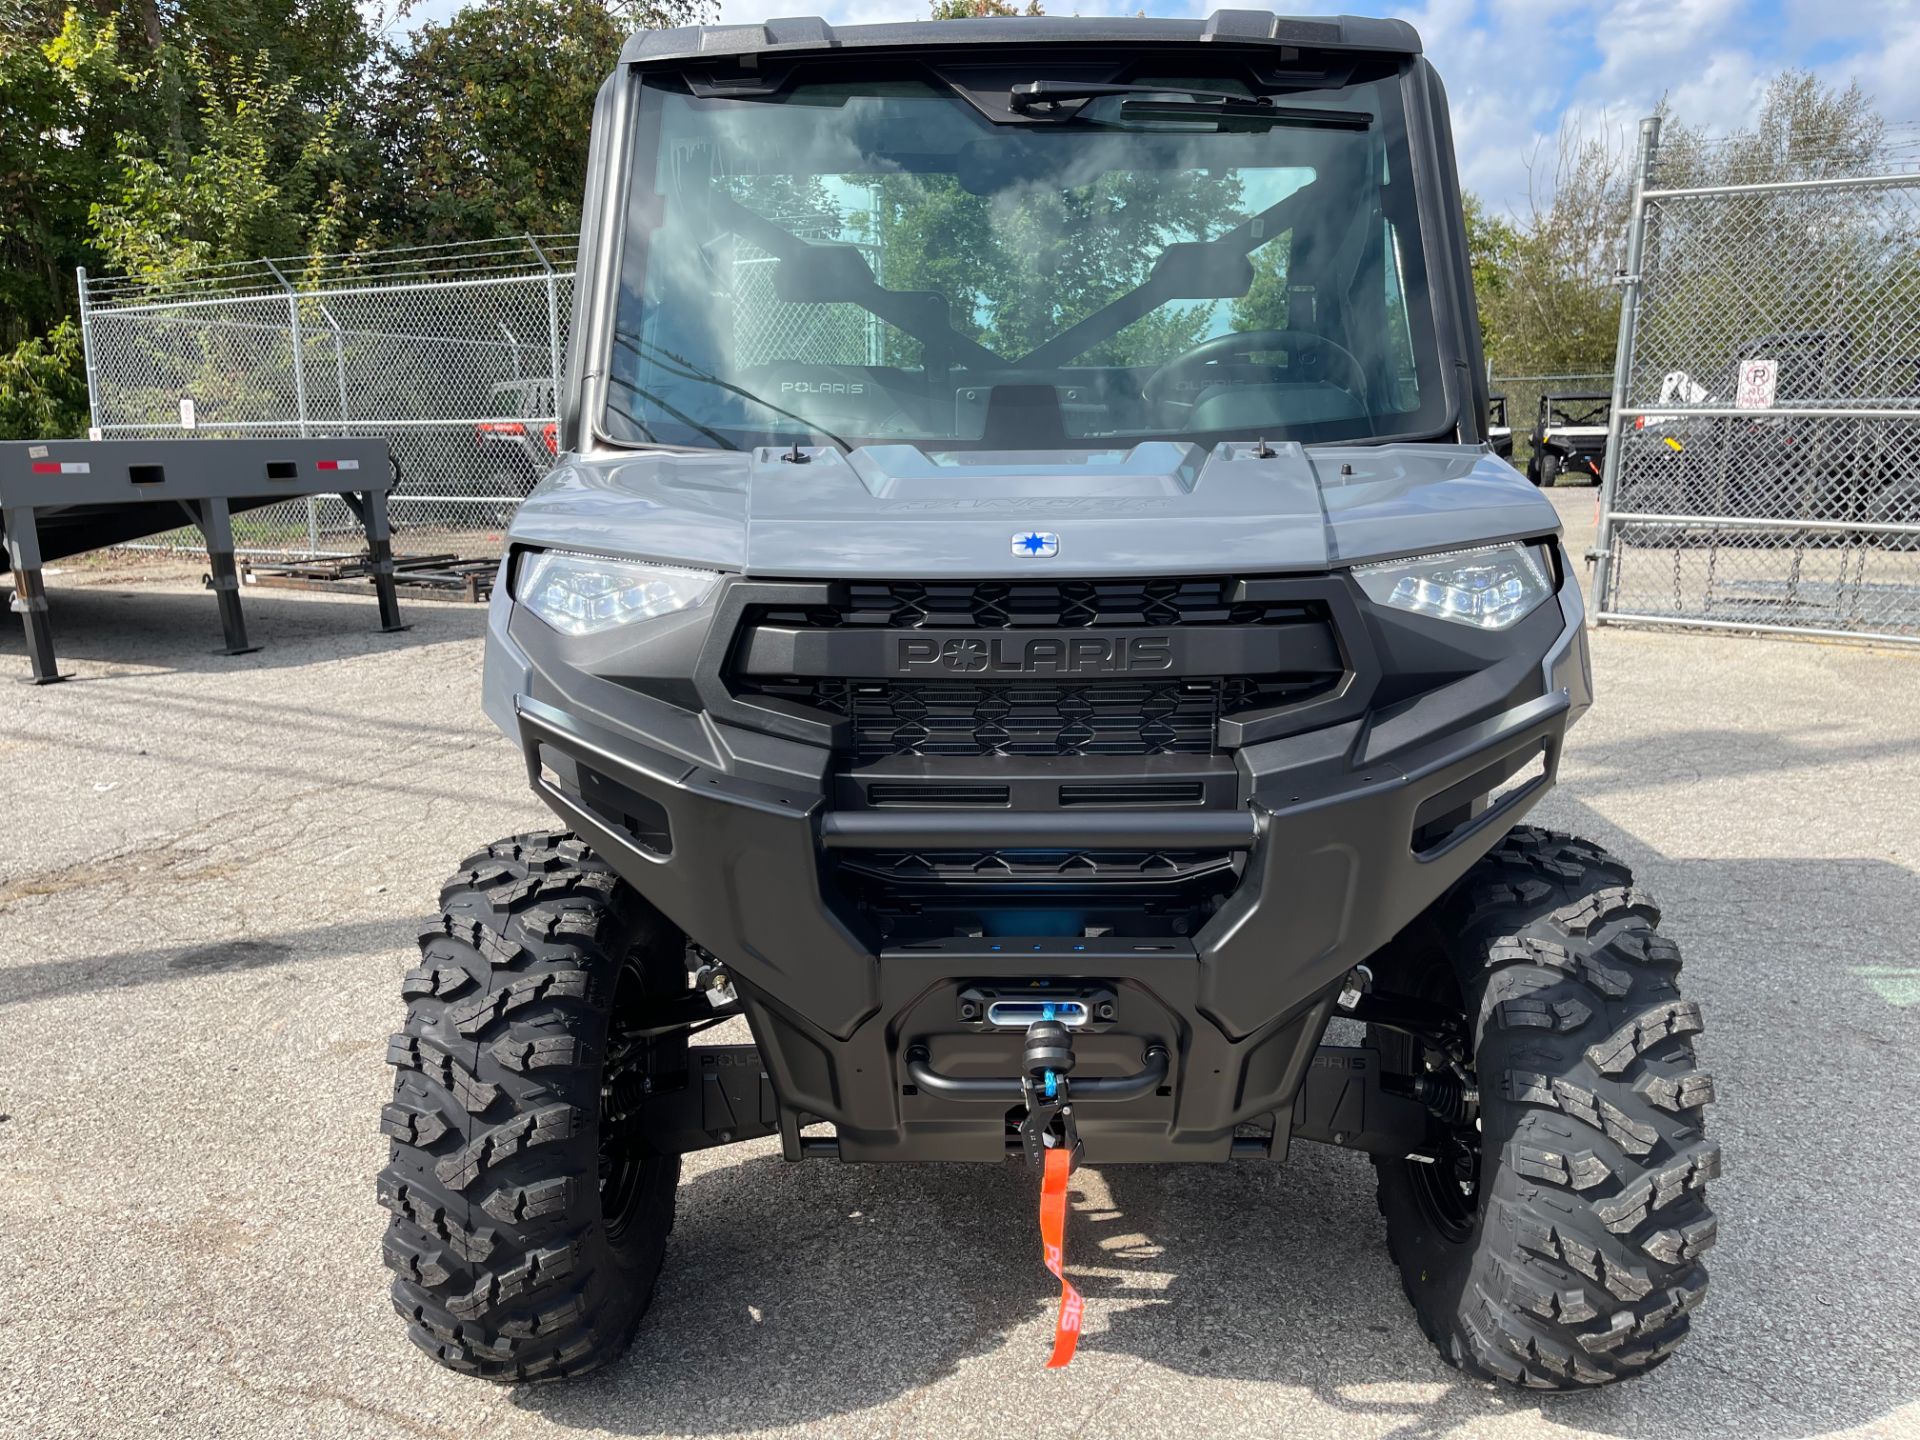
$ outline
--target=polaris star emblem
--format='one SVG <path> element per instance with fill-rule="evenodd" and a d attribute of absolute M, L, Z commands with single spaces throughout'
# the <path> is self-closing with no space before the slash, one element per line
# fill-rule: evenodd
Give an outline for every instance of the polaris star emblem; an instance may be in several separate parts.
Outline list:
<path fill-rule="evenodd" d="M 1050 558 L 1058 554 L 1060 542 L 1057 533 L 1035 531 L 1015 534 L 1010 542 L 1013 555 L 1030 558 Z"/>
<path fill-rule="evenodd" d="M 940 661 L 946 668 L 963 671 L 985 670 L 990 663 L 987 643 L 982 639 L 964 638 L 947 641 L 941 649 Z"/>

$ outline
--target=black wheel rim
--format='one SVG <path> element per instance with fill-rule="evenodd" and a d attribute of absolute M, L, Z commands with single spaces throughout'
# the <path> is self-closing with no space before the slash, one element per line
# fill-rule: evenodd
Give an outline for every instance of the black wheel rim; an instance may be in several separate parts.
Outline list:
<path fill-rule="evenodd" d="M 1481 1135 L 1477 1122 L 1479 1106 L 1472 1103 L 1459 1123 L 1436 1120 L 1434 1132 L 1440 1139 L 1431 1163 L 1407 1160 L 1411 1186 L 1426 1218 L 1444 1238 L 1457 1244 L 1470 1240 L 1480 1220 Z M 1415 1041 L 1415 1063 L 1428 1075 L 1476 1088 L 1470 1058 L 1451 1055 L 1445 1049 Z M 1465 1017 L 1464 997 L 1444 960 L 1430 969 L 1423 996 Z M 1472 1035 L 1472 1025 L 1467 1022 L 1462 1033 Z"/>
<path fill-rule="evenodd" d="M 1460 1244 L 1471 1238 L 1480 1216 L 1478 1136 L 1471 1137 L 1451 1130 L 1432 1163 L 1407 1161 L 1413 1189 L 1429 1222 L 1448 1240 Z"/>
<path fill-rule="evenodd" d="M 637 965 L 629 961 L 619 972 L 609 1021 L 607 1059 L 602 1078 L 602 1119 L 598 1145 L 600 1203 L 608 1238 L 617 1245 L 641 1211 L 650 1158 L 636 1138 L 623 1132 L 618 1120 L 638 1108 L 644 1097 L 651 1041 L 630 1038 L 630 1031 L 638 1027 L 644 1012 L 645 981 Z"/>

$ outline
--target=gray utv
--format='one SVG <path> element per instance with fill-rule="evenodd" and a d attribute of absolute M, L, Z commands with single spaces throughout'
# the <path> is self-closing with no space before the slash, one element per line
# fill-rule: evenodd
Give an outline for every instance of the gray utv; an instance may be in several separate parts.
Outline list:
<path fill-rule="evenodd" d="M 483 700 L 563 828 L 498 841 L 460 863 L 409 976 L 381 1189 L 396 1302 L 413 1340 L 445 1365 L 503 1382 L 574 1376 L 617 1358 L 654 1293 L 684 1152 L 770 1136 L 788 1161 L 1091 1164 L 1282 1161 L 1297 1140 L 1370 1154 L 1390 1252 L 1422 1328 L 1450 1364 L 1530 1388 L 1580 1388 L 1647 1371 L 1685 1338 L 1716 1228 L 1703 1189 L 1717 1168 L 1676 948 L 1625 866 L 1589 842 L 1525 825 L 1592 694 L 1581 597 L 1551 503 L 1489 449 L 1485 380 L 1444 91 L 1406 24 L 1226 11 L 1204 20 L 1014 18 L 832 28 L 816 18 L 638 35 L 597 101 L 556 467 L 517 512 L 490 614 Z M 731 1016 L 754 1043 L 703 1043 Z"/>

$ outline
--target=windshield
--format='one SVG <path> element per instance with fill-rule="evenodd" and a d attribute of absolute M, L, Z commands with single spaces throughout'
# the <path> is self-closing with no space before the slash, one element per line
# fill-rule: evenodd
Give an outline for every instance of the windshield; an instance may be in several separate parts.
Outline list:
<path fill-rule="evenodd" d="M 698 98 L 675 77 L 643 79 L 602 432 L 614 442 L 738 448 L 769 444 L 925 442 L 941 448 L 1031 449 L 1162 438 L 1332 440 L 1434 432 L 1447 425 L 1397 84 L 1391 77 L 1325 91 L 1288 91 L 1266 106 L 1240 81 L 1153 76 L 1094 97 L 1069 87 L 1031 108 L 1029 124 L 995 124 L 955 89 L 931 78 L 794 85 L 772 96 Z"/>

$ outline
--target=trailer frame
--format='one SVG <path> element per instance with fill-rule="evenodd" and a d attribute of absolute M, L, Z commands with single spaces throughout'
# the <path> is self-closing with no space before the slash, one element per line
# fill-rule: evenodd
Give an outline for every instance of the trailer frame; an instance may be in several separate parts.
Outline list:
<path fill-rule="evenodd" d="M 0 443 L 0 528 L 15 586 L 10 608 L 23 619 L 32 684 L 60 681 L 43 574 L 45 561 L 180 527 L 182 517 L 202 533 L 210 563 L 206 582 L 217 600 L 226 655 L 242 655 L 260 648 L 249 641 L 241 603 L 231 515 L 288 499 L 337 494 L 359 520 L 367 538 L 367 566 L 374 584 L 382 633 L 403 631 L 395 587 L 388 504 L 392 478 L 384 439 L 304 438 L 26 441 Z"/>

